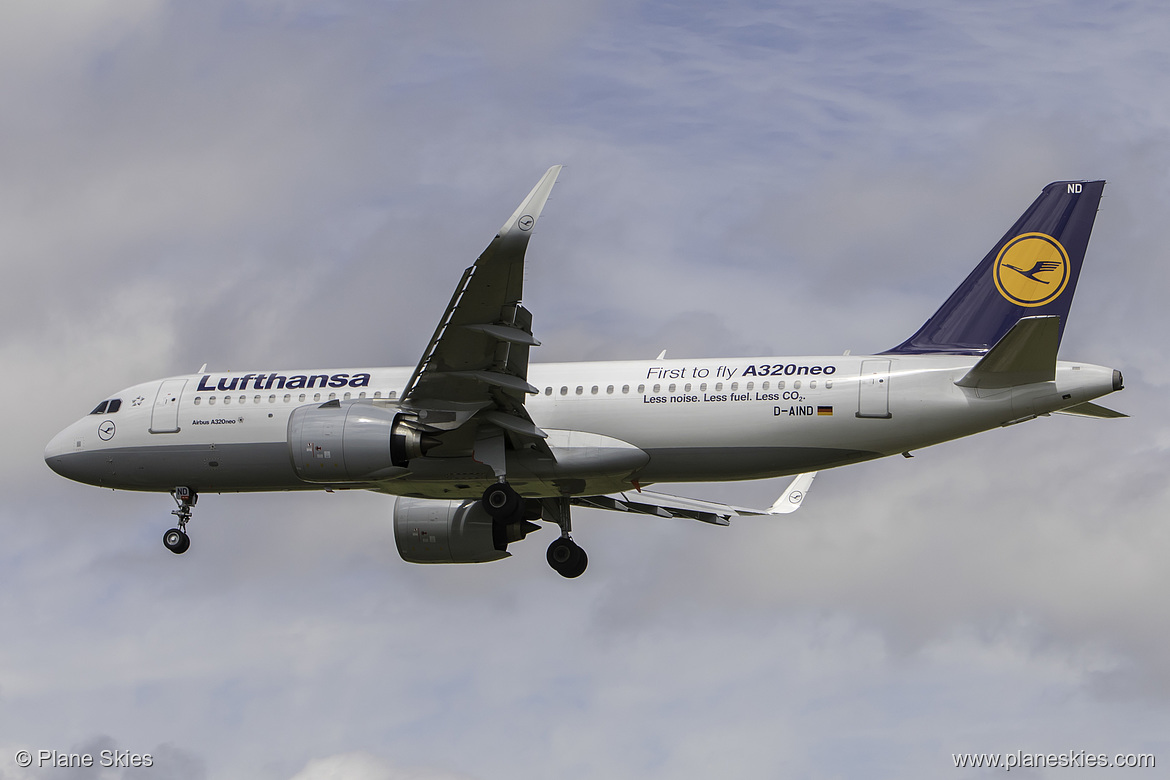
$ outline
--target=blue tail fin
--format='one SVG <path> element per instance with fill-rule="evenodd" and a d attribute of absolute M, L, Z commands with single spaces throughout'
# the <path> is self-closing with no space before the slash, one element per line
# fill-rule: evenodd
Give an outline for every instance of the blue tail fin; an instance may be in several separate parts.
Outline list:
<path fill-rule="evenodd" d="M 887 352 L 897 354 L 944 353 L 982 353 L 994 345 L 1023 317 L 1060 315 L 1058 341 L 1065 325 L 1105 181 L 1065 182 L 1052 182 L 942 306 L 912 337 Z"/>

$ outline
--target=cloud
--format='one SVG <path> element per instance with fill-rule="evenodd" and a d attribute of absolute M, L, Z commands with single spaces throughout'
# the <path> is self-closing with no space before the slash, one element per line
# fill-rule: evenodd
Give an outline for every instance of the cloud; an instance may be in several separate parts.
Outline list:
<path fill-rule="evenodd" d="M 469 776 L 424 769 L 404 769 L 395 767 L 388 762 L 368 753 L 360 752 L 337 755 L 311 761 L 291 780 L 327 780 L 331 778 L 344 777 L 348 780 L 464 780 Z"/>
<path fill-rule="evenodd" d="M 1168 681 L 1164 566 L 1168 428 L 1164 421 L 1167 268 L 1160 231 L 1169 204 L 1165 101 L 1167 12 L 1147 6 L 885 3 L 568 4 L 517 0 L 487 7 L 461 3 L 96 3 L 7 6 L 0 13 L 0 98 L 17 109 L 0 116 L 0 357 L 5 433 L 0 511 L 1 753 L 102 743 L 167 757 L 166 777 L 287 778 L 838 776 L 936 777 L 953 752 L 1003 749 L 1165 752 Z M 411 567 L 396 558 L 387 496 L 339 493 L 204 496 L 194 514 L 191 552 L 177 558 L 160 547 L 173 505 L 166 495 L 106 492 L 62 481 L 41 462 L 47 438 L 119 387 L 193 369 L 414 364 L 458 278 L 545 168 L 568 163 L 530 247 L 526 291 L 544 361 L 721 355 L 859 352 L 890 347 L 923 322 L 1049 180 L 1109 179 L 1061 354 L 1122 368 L 1129 387 L 1109 401 L 1132 420 L 1044 419 L 895 458 L 823 473 L 797 516 L 738 521 L 731 527 L 580 511 L 573 526 L 592 563 L 581 580 L 561 581 L 542 560 L 553 531 L 534 534 L 501 563 L 463 567 Z M 746 505 L 769 505 L 784 481 L 666 488 Z"/>

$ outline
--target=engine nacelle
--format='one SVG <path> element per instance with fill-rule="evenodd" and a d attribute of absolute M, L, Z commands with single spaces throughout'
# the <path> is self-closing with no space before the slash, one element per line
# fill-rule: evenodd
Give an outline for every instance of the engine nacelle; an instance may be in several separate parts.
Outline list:
<path fill-rule="evenodd" d="M 392 476 L 397 469 L 405 467 L 411 458 L 421 456 L 434 442 L 408 423 L 406 416 L 398 409 L 377 405 L 367 401 L 342 402 L 334 400 L 324 404 L 299 407 L 290 414 L 288 429 L 288 445 L 294 468 L 299 478 L 311 482 L 330 483 L 367 481 Z"/>
<path fill-rule="evenodd" d="M 510 556 L 506 549 L 509 542 L 517 541 L 540 527 L 523 519 L 506 525 L 494 521 L 478 499 L 458 501 L 397 497 L 393 519 L 395 540 L 400 556 L 406 561 L 414 563 L 474 563 L 498 560 Z"/>

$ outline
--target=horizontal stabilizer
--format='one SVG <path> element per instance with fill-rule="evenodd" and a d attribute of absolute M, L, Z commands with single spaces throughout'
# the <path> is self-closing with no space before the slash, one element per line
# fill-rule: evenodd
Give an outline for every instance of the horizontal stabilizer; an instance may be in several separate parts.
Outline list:
<path fill-rule="evenodd" d="M 1129 415 L 1089 402 L 1085 402 L 1059 411 L 1056 413 L 1078 416 L 1108 419 L 1128 418 Z"/>
<path fill-rule="evenodd" d="M 1054 380 L 1059 339 L 1060 316 L 1055 315 L 1024 318 L 1018 321 L 965 376 L 956 382 L 959 387 L 988 389 L 1005 388 Z"/>

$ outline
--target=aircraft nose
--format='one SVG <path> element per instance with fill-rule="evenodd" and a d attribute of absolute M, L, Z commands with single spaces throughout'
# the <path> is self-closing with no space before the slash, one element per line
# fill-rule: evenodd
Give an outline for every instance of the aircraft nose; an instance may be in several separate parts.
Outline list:
<path fill-rule="evenodd" d="M 76 448 L 76 441 L 71 427 L 63 430 L 53 437 L 46 446 L 44 455 L 46 463 L 51 469 L 60 475 L 69 478 L 73 478 L 66 466 L 66 456 Z"/>

